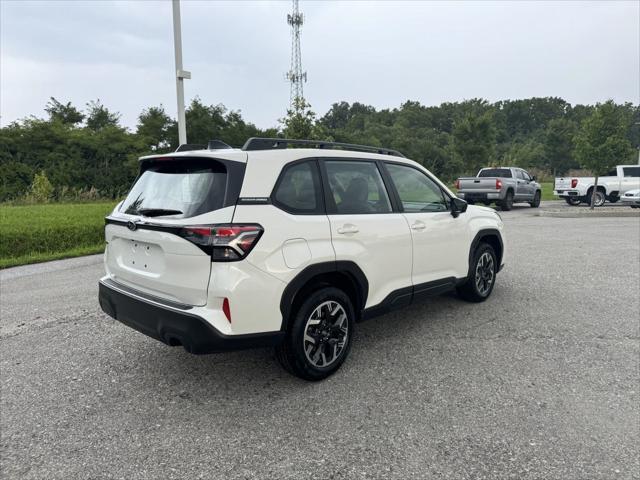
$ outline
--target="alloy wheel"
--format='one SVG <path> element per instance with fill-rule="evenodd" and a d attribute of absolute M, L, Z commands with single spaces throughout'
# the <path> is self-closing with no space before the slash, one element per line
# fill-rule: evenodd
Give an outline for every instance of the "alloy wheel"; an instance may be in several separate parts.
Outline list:
<path fill-rule="evenodd" d="M 324 368 L 330 366 L 339 358 L 347 343 L 349 332 L 347 314 L 343 306 L 336 301 L 330 300 L 322 303 L 315 308 L 306 322 L 303 340 L 303 347 L 307 360 L 316 367 Z"/>
<path fill-rule="evenodd" d="M 478 293 L 484 297 L 488 295 L 491 289 L 495 276 L 494 260 L 492 255 L 488 252 L 484 252 L 478 260 L 475 272 L 475 282 Z"/>

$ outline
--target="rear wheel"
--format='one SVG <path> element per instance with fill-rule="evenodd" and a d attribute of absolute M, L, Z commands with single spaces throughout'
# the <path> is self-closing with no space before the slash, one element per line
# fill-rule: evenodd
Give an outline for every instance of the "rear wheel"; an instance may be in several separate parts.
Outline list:
<path fill-rule="evenodd" d="M 538 208 L 540 205 L 541 197 L 541 193 L 540 191 L 536 191 L 534 198 L 532 202 L 530 202 L 530 206 L 534 208 Z"/>
<path fill-rule="evenodd" d="M 508 211 L 512 209 L 513 205 L 514 196 L 513 191 L 509 190 L 506 194 L 505 199 L 501 202 L 500 206 L 503 211 Z"/>
<path fill-rule="evenodd" d="M 606 196 L 604 192 L 600 190 L 595 191 L 594 206 L 597 207 L 603 206 L 606 200 Z M 593 192 L 591 189 L 587 195 L 587 201 L 588 205 L 591 205 L 592 192 Z"/>
<path fill-rule="evenodd" d="M 337 371 L 348 355 L 352 340 L 355 315 L 353 306 L 348 296 L 341 290 L 331 287 L 327 287 L 316 291 L 307 298 L 292 316 L 284 341 L 276 350 L 277 359 L 286 370 L 295 375 L 306 380 L 318 381 L 325 378 Z"/>
<path fill-rule="evenodd" d="M 581 202 L 579 198 L 569 197 L 565 197 L 565 199 L 566 203 L 572 206 L 578 206 Z"/>
<path fill-rule="evenodd" d="M 482 242 L 478 247 L 473 257 L 469 275 L 464 284 L 457 288 L 458 293 L 462 299 L 472 302 L 483 302 L 489 297 L 494 287 L 497 271 L 497 258 L 494 250 L 491 245 Z"/>

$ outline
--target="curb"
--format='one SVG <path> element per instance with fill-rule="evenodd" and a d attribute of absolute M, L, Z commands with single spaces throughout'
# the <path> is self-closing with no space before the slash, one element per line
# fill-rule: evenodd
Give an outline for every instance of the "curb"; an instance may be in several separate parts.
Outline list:
<path fill-rule="evenodd" d="M 560 211 L 546 211 L 542 210 L 535 213 L 533 216 L 559 218 L 600 218 L 631 217 L 640 218 L 640 210 L 634 209 L 624 210 L 616 209 L 616 211 L 606 210 L 608 211 L 590 210 L 582 211 L 583 213 Z"/>

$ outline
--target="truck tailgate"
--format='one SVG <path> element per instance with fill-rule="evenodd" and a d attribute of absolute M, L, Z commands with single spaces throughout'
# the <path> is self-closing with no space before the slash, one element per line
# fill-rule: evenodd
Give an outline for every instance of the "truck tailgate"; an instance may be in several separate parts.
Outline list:
<path fill-rule="evenodd" d="M 476 190 L 481 191 L 496 191 L 496 177 L 468 177 L 464 178 L 459 178 L 459 191 L 472 191 Z"/>

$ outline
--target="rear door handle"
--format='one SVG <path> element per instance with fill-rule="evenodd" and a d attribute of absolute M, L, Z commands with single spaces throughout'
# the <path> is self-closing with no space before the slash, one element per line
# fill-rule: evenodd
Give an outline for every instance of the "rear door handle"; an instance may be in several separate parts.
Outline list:
<path fill-rule="evenodd" d="M 356 233 L 360 231 L 356 225 L 347 223 L 337 229 L 338 234 L 345 234 Z"/>
<path fill-rule="evenodd" d="M 426 226 L 423 222 L 419 221 L 417 221 L 413 223 L 410 228 L 413 230 L 422 230 L 426 228 Z"/>

